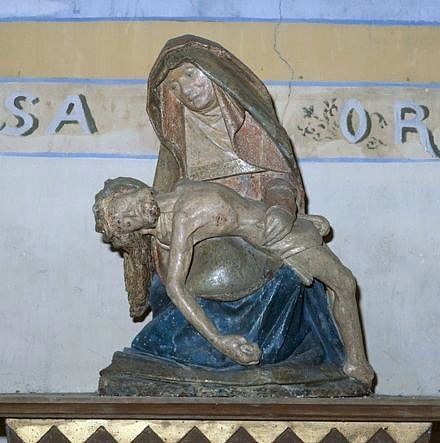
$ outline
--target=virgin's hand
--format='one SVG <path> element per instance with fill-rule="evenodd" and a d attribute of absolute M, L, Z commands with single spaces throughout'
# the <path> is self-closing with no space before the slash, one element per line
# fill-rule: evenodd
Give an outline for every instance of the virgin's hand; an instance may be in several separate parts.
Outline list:
<path fill-rule="evenodd" d="M 286 210 L 279 206 L 272 206 L 267 209 L 266 214 L 265 239 L 263 244 L 266 246 L 270 246 L 283 238 L 291 231 L 295 218 Z"/>

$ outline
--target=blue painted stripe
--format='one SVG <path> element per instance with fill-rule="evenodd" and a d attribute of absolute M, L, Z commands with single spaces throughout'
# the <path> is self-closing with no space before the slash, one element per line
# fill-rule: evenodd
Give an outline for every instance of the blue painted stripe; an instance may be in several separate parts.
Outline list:
<path fill-rule="evenodd" d="M 52 152 L 54 151 L 46 152 L 25 152 L 11 151 L 9 152 L 0 152 L 0 157 L 19 157 L 42 158 L 78 158 L 115 159 L 123 159 L 146 160 L 157 160 L 158 156 L 157 154 L 126 154 L 104 153 L 82 153 Z"/>
<path fill-rule="evenodd" d="M 298 158 L 298 163 L 436 163 L 440 164 L 440 158 L 393 158 L 377 157 L 373 158 L 345 157 L 304 157 L 302 158 Z"/>
<path fill-rule="evenodd" d="M 89 159 L 122 159 L 145 160 L 157 160 L 158 155 L 154 154 L 126 154 L 104 153 L 76 153 L 54 152 L 0 152 L 0 157 L 43 158 L 66 158 Z M 436 158 L 391 158 L 377 157 L 373 158 L 345 157 L 305 157 L 297 159 L 299 163 L 436 163 L 440 164 L 440 159 Z"/>
<path fill-rule="evenodd" d="M 353 2 L 353 0 L 297 0 L 293 1 L 275 0 L 245 0 L 233 2 L 225 0 L 210 1 L 178 0 L 157 1 L 147 0 L 128 1 L 124 0 L 43 0 L 32 0 L 8 1 L 4 0 L 0 12 L 3 17 L 17 20 L 23 19 L 42 20 L 54 19 L 71 21 L 76 20 L 159 20 L 236 21 L 266 21 L 279 22 L 279 16 L 284 22 L 293 21 L 308 21 L 328 23 L 334 21 L 371 23 L 371 21 L 382 22 L 440 22 L 440 4 L 438 0 L 372 0 L 365 2 Z"/>
<path fill-rule="evenodd" d="M 145 79 L 129 79 L 93 78 L 87 78 L 59 77 L 0 77 L 0 83 L 42 83 L 83 84 L 108 85 L 122 86 L 127 85 L 138 85 L 140 84 L 145 85 L 148 81 Z"/>
<path fill-rule="evenodd" d="M 265 80 L 264 83 L 268 86 L 283 86 L 306 87 L 332 87 L 337 88 L 354 87 L 362 87 L 366 88 L 371 87 L 412 88 L 427 89 L 440 89 L 440 83 L 395 82 L 379 82 L 357 81 L 304 81 L 274 80 Z M 81 78 L 59 77 L 0 77 L 0 83 L 42 83 L 83 84 L 122 86 L 127 85 L 146 85 L 148 79 L 100 78 Z"/>
<path fill-rule="evenodd" d="M 409 88 L 440 89 L 440 83 L 428 83 L 406 82 L 382 82 L 378 81 L 374 82 L 364 81 L 301 81 L 275 80 L 267 80 L 263 82 L 268 86 L 288 86 L 305 87 L 309 86 L 314 87 L 361 87 L 365 88 L 374 87 Z"/>
<path fill-rule="evenodd" d="M 304 24 L 323 24 L 346 25 L 390 26 L 440 26 L 440 20 L 412 20 L 372 19 L 334 19 L 312 18 L 273 18 L 251 17 L 203 17 L 197 16 L 175 17 L 165 17 L 161 16 L 151 17 L 55 17 L 42 15 L 42 16 L 6 17 L 0 17 L 0 22 L 14 23 L 27 22 L 63 22 L 67 23 L 88 22 L 141 22 L 164 21 L 189 22 L 215 22 L 238 23 L 281 23 Z"/>

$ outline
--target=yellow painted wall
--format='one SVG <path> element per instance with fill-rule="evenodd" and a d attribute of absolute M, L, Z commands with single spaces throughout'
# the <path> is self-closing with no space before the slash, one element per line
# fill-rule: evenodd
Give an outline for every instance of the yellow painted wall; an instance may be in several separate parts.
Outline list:
<path fill-rule="evenodd" d="M 252 23 L 188 22 L 161 21 L 157 22 L 45 22 L 3 23 L 0 28 L 0 76 L 29 77 L 137 78 L 145 78 L 160 49 L 169 38 L 186 33 L 196 34 L 219 42 L 252 68 L 264 80 L 292 80 L 292 73 L 287 63 L 293 68 L 293 79 L 311 81 L 339 81 L 438 82 L 440 67 L 440 27 L 373 26 L 357 25 L 274 23 Z M 274 49 L 274 45 L 282 55 L 282 60 Z"/>

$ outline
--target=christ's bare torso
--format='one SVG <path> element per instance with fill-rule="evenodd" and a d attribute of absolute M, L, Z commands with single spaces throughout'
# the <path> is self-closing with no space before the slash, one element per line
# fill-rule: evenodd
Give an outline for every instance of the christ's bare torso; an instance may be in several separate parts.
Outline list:
<path fill-rule="evenodd" d="M 234 191 L 224 186 L 209 182 L 192 182 L 186 180 L 176 186 L 175 191 L 169 194 L 160 194 L 160 201 L 161 213 L 156 230 L 156 237 L 159 242 L 166 247 L 171 245 L 174 226 L 183 225 L 179 230 L 183 241 L 187 239 L 194 245 L 199 242 L 211 238 L 229 236 L 239 236 L 256 247 L 263 244 L 266 214 L 267 206 L 262 202 L 247 199 L 242 197 Z"/>

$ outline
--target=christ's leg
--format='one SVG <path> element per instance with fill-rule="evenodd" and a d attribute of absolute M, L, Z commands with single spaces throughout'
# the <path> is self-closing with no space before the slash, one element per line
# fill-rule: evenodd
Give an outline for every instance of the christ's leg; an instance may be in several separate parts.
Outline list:
<path fill-rule="evenodd" d="M 333 312 L 346 352 L 346 359 L 343 369 L 346 374 L 369 385 L 374 377 L 374 372 L 366 359 L 356 297 L 356 283 L 351 271 L 342 264 L 338 258 L 325 244 L 318 247 L 308 249 L 284 260 L 289 265 L 295 268 L 295 263 L 306 269 L 316 278 L 326 285 L 335 295 L 333 302 Z"/>

